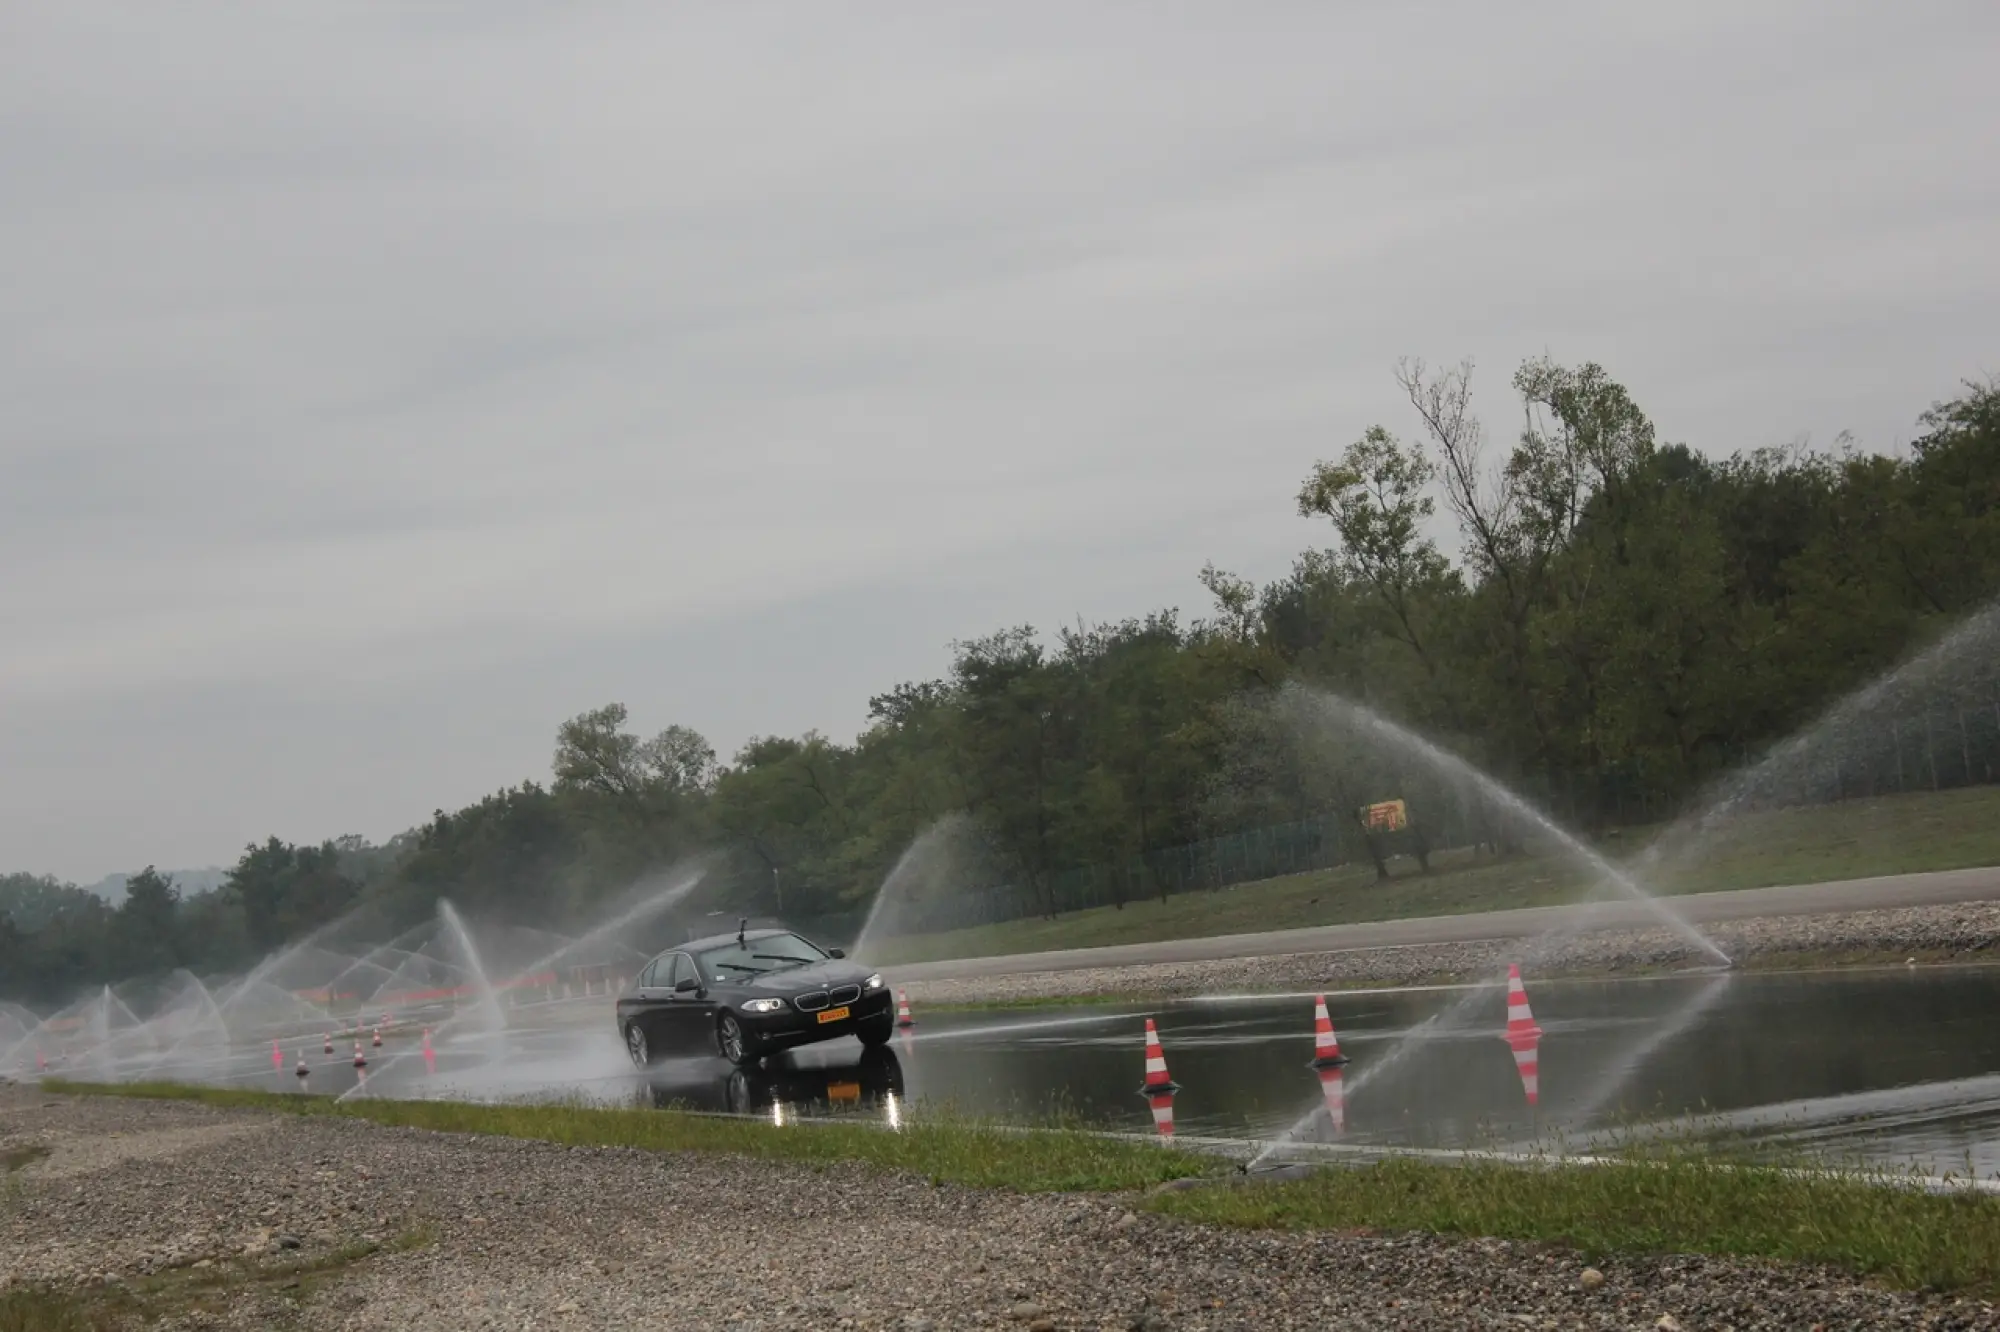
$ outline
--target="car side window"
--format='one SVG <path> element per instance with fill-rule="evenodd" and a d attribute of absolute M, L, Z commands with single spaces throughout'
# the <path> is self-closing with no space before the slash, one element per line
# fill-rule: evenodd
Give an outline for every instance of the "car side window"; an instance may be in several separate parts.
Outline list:
<path fill-rule="evenodd" d="M 663 959 L 656 959 L 650 962 L 641 974 L 638 984 L 639 988 L 644 989 L 656 988 L 659 984 L 659 977 L 664 969 L 662 965 Z"/>
<path fill-rule="evenodd" d="M 685 979 L 698 980 L 691 958 L 686 953 L 675 953 L 672 958 L 671 977 L 667 983 L 670 987 L 677 986 Z"/>

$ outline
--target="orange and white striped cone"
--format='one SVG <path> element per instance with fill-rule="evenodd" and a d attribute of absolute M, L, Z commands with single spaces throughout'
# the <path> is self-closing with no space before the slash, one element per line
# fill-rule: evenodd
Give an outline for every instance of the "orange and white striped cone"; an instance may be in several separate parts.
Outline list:
<path fill-rule="evenodd" d="M 1508 1016 L 1505 1038 L 1514 1057 L 1528 1105 L 1538 1105 L 1538 1047 L 1543 1033 L 1534 1020 L 1525 991 L 1518 964 L 1509 964 Z"/>
<path fill-rule="evenodd" d="M 377 1027 L 372 1034 L 372 1045 L 376 1048 L 380 1048 L 382 1044 L 381 1028 Z"/>
<path fill-rule="evenodd" d="M 365 1068 L 367 1064 L 367 1060 L 361 1044 L 358 1040 L 354 1045 L 353 1066 L 358 1069 Z"/>
<path fill-rule="evenodd" d="M 323 1054 L 330 1055 L 333 1053 L 333 1043 L 330 1033 L 323 1036 Z"/>
<path fill-rule="evenodd" d="M 1324 994 L 1316 996 L 1314 1020 L 1314 1056 L 1312 1066 L 1319 1069 L 1336 1068 L 1348 1062 L 1347 1057 L 1341 1053 L 1331 1021 Z"/>
<path fill-rule="evenodd" d="M 1181 1088 L 1171 1080 L 1154 1020 L 1150 1017 L 1145 1020 L 1145 1066 L 1144 1081 L 1140 1090 L 1141 1095 L 1171 1095 Z"/>
<path fill-rule="evenodd" d="M 898 992 L 896 1021 L 895 1025 L 899 1028 L 908 1028 L 915 1025 L 907 998 L 907 991 L 899 987 Z"/>
<path fill-rule="evenodd" d="M 1157 1132 L 1162 1139 L 1172 1139 L 1174 1132 L 1173 1102 L 1175 1097 L 1170 1091 L 1147 1096 Z"/>
<path fill-rule="evenodd" d="M 282 1070 L 285 1064 L 285 1060 L 278 1041 L 274 1040 L 271 1053 L 273 1068 Z"/>
<path fill-rule="evenodd" d="M 1319 1069 L 1318 1076 L 1321 1084 L 1324 1101 L 1332 1128 L 1336 1134 L 1344 1132 L 1345 1116 L 1343 1074 L 1339 1066 L 1327 1066 Z"/>
<path fill-rule="evenodd" d="M 309 1076 L 309 1068 L 307 1062 L 305 1050 L 302 1048 L 299 1054 L 298 1061 L 295 1068 L 295 1076 L 302 1080 Z"/>
<path fill-rule="evenodd" d="M 1536 1024 L 1529 1006 L 1518 964 L 1509 964 L 1508 1010 L 1506 1035 L 1510 1042 L 1516 1039 L 1529 1040 L 1538 1040 L 1543 1033 Z"/>

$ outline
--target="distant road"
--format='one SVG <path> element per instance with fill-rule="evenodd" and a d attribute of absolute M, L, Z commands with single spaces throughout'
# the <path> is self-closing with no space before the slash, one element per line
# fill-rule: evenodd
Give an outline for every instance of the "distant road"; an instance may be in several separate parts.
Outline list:
<path fill-rule="evenodd" d="M 1659 917 L 1643 903 L 1621 901 L 1566 907 L 1545 907 L 1299 928 L 1277 931 L 1192 938 L 901 965 L 887 968 L 896 981 L 968 979 L 1014 974 L 1417 945 L 1488 941 L 1537 936 L 1562 923 L 1580 922 L 1586 928 L 1642 927 L 1659 923 Z M 1675 912 L 1697 924 L 1767 917 L 1810 915 L 2000 900 L 2000 866 L 1688 895 L 1670 899 Z"/>

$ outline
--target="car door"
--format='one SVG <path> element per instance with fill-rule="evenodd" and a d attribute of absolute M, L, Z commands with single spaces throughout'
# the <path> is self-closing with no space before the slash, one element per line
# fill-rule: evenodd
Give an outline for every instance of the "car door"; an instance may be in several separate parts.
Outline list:
<path fill-rule="evenodd" d="M 665 989 L 663 1047 L 681 1054 L 698 1054 L 713 1051 L 713 1002 L 701 986 L 701 980 L 693 959 L 685 952 L 676 952 L 659 959 Z M 693 989 L 681 988 L 686 981 L 696 982 Z"/>
<path fill-rule="evenodd" d="M 650 962 L 642 972 L 636 984 L 634 1021 L 646 1035 L 649 1048 L 659 1050 L 669 1038 L 668 1002 L 671 992 L 663 983 L 668 957 L 664 955 Z"/>

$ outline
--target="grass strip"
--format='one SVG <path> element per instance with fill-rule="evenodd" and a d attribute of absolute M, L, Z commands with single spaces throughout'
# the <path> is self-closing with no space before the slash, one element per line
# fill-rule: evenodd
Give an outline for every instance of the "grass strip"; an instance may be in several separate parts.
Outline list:
<path fill-rule="evenodd" d="M 1028 1135 L 993 1124 L 926 1113 L 893 1132 L 871 1125 L 834 1122 L 779 1127 L 764 1121 L 658 1110 L 536 1103 L 485 1104 L 445 1101 L 330 1097 L 165 1083 L 98 1084 L 51 1079 L 41 1085 L 49 1092 L 193 1101 L 214 1106 L 360 1119 L 385 1125 L 534 1139 L 574 1146 L 619 1146 L 659 1152 L 702 1151 L 821 1164 L 851 1161 L 919 1174 L 934 1181 L 1023 1192 L 1134 1190 L 1175 1179 L 1214 1173 L 1222 1167 L 1215 1159 L 1151 1143 L 1121 1140 L 1066 1126 Z"/>
<path fill-rule="evenodd" d="M 1168 1192 L 1147 1201 L 1150 1209 L 1185 1220 L 1238 1227 L 1411 1231 L 1543 1241 L 1595 1255 L 1617 1253 L 1703 1253 L 1826 1264 L 1905 1287 L 1989 1295 L 2000 1290 L 2000 1199 L 1971 1193 L 1935 1194 L 1894 1186 L 1896 1176 L 1822 1168 L 1727 1165 L 1678 1150 L 1599 1165 L 1527 1167 L 1474 1159 L 1455 1165 L 1398 1156 L 1364 1167 L 1330 1169 L 1301 1180 Z"/>
<path fill-rule="evenodd" d="M 1156 1193 L 1145 1206 L 1188 1221 L 1242 1227 L 1433 1232 L 1548 1242 L 1595 1254 L 1693 1252 L 1825 1264 L 1904 1286 L 1991 1295 L 2000 1291 L 2000 1198 L 1969 1193 L 1940 1195 L 1897 1186 L 1898 1176 L 1795 1164 L 1768 1166 L 1720 1161 L 1692 1146 L 1650 1144 L 1624 1159 L 1590 1166 L 1525 1166 L 1472 1158 L 1458 1164 L 1396 1156 L 1369 1166 L 1330 1169 L 1299 1181 L 1231 1185 Z M 98 1084 L 51 1080 L 42 1085 L 50 1092 L 183 1100 L 218 1106 L 359 1119 L 381 1124 L 537 1139 L 574 1146 L 621 1146 L 653 1151 L 707 1151 L 818 1164 L 857 1162 L 969 1186 L 1020 1191 L 1123 1191 L 1222 1171 L 1222 1162 L 1182 1150 L 1064 1127 L 1032 1133 L 951 1118 L 910 1121 L 897 1133 L 869 1125 L 833 1123 L 791 1126 L 678 1112 L 577 1106 L 331 1098 L 167 1083 Z"/>

